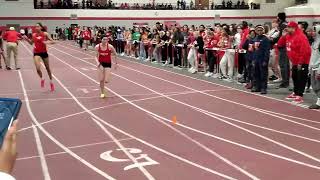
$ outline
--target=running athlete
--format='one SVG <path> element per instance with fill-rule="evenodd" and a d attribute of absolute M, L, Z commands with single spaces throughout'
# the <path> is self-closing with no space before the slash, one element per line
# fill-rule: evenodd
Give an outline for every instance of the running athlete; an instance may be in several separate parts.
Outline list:
<path fill-rule="evenodd" d="M 27 40 L 29 44 L 34 45 L 34 51 L 33 49 L 34 55 L 34 61 L 36 68 L 38 74 L 41 79 L 41 87 L 44 88 L 45 82 L 45 81 L 42 74 L 41 67 L 41 60 L 42 60 L 44 64 L 50 79 L 50 85 L 51 91 L 54 91 L 54 85 L 52 81 L 52 75 L 51 70 L 49 64 L 49 59 L 47 51 L 47 44 L 53 44 L 55 43 L 51 37 L 46 31 L 44 27 L 41 23 L 37 23 L 35 28 L 36 32 L 32 34 L 32 39 L 30 39 L 26 36 L 23 38 Z"/>
<path fill-rule="evenodd" d="M 114 55 L 115 65 L 115 70 L 117 67 L 117 54 L 115 48 L 110 44 L 109 43 L 109 37 L 106 37 L 106 36 L 102 38 L 102 42 L 95 47 L 95 48 L 97 52 L 96 58 L 98 73 L 98 75 L 100 83 L 101 95 L 100 97 L 102 98 L 106 98 L 106 94 L 104 84 L 109 82 L 110 80 L 111 74 L 112 60 L 111 55 Z"/>

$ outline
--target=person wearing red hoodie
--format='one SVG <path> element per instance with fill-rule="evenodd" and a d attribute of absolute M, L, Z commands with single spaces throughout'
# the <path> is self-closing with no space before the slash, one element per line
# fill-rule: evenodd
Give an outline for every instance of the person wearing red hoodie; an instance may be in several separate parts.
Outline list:
<path fill-rule="evenodd" d="M 246 82 L 246 79 L 248 79 L 246 69 L 246 54 L 244 53 L 239 53 L 238 58 L 238 74 L 237 78 L 239 79 L 239 82 L 244 83 Z M 248 24 L 245 20 L 244 22 L 243 20 L 242 25 L 241 42 L 239 46 L 239 49 L 243 49 L 243 45 L 246 41 L 250 31 Z"/>
<path fill-rule="evenodd" d="M 297 23 L 293 21 L 288 23 L 287 33 L 284 33 L 278 42 L 278 47 L 286 47 L 288 57 L 292 64 L 292 76 L 294 87 L 294 92 L 286 98 L 292 100 L 296 103 L 303 103 L 303 95 L 307 81 L 308 77 L 308 72 L 311 55 L 311 48 L 307 38 L 299 28 Z"/>
<path fill-rule="evenodd" d="M 214 66 L 216 63 L 216 57 L 214 53 L 215 52 L 209 49 L 211 49 L 217 46 L 217 40 L 216 40 L 214 35 L 213 32 L 208 32 L 207 35 L 207 41 L 206 45 L 207 44 L 205 48 L 208 49 L 207 54 L 207 59 L 209 67 L 209 71 L 205 74 L 205 77 L 212 77 L 213 75 L 214 70 Z"/>

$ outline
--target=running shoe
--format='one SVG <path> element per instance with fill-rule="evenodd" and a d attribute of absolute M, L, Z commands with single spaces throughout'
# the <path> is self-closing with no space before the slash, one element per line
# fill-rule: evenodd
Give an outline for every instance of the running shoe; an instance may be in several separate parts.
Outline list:
<path fill-rule="evenodd" d="M 106 93 L 102 93 L 100 96 L 101 99 L 103 99 L 107 97 Z"/>
<path fill-rule="evenodd" d="M 296 97 L 295 93 L 290 94 L 286 99 L 289 100 L 295 99 L 297 96 Z"/>
<path fill-rule="evenodd" d="M 51 81 L 50 86 L 51 92 L 55 91 L 55 88 L 53 83 Z"/>
<path fill-rule="evenodd" d="M 43 78 L 41 81 L 41 88 L 44 88 L 45 84 L 45 80 Z"/>
<path fill-rule="evenodd" d="M 300 104 L 298 103 L 303 103 L 303 98 L 300 96 L 296 96 L 296 97 L 293 101 L 293 103 Z"/>

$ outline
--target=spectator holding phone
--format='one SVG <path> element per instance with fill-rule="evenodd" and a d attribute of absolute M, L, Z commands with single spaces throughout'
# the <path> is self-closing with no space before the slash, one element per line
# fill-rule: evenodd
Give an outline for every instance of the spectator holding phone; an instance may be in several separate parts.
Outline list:
<path fill-rule="evenodd" d="M 12 172 L 17 156 L 17 144 L 16 140 L 17 136 L 17 121 L 14 121 L 12 125 L 7 132 L 4 139 L 0 152 L 0 179 L 3 180 L 15 180 L 15 178 L 9 174 L 13 173 Z"/>

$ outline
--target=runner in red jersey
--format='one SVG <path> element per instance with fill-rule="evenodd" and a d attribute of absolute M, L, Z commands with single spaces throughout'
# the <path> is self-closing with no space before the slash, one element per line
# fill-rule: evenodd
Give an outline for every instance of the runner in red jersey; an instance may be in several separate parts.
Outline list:
<path fill-rule="evenodd" d="M 85 29 L 82 33 L 82 37 L 84 41 L 85 49 L 86 50 L 87 50 L 90 43 L 90 41 L 92 37 L 91 36 L 91 32 L 88 27 L 85 27 Z"/>
<path fill-rule="evenodd" d="M 117 67 L 117 54 L 115 48 L 110 44 L 109 43 L 109 37 L 103 37 L 102 40 L 102 42 L 95 47 L 95 48 L 97 52 L 96 58 L 98 73 L 100 84 L 101 96 L 99 97 L 104 98 L 106 98 L 105 85 L 106 82 L 107 84 L 110 80 L 111 74 L 112 61 L 115 60 L 115 70 Z M 114 57 L 112 60 L 112 55 L 114 55 Z"/>
<path fill-rule="evenodd" d="M 41 79 L 41 86 L 43 89 L 45 82 L 45 81 L 42 74 L 41 67 L 41 63 L 39 62 L 43 61 L 49 77 L 50 79 L 50 85 L 51 91 L 54 91 L 54 85 L 52 82 L 52 75 L 51 70 L 49 64 L 49 60 L 47 50 L 47 44 L 54 44 L 54 42 L 50 35 L 47 33 L 44 27 L 41 23 L 37 23 L 36 26 L 36 32 L 32 34 L 32 39 L 30 39 L 26 36 L 24 36 L 24 39 L 28 41 L 31 45 L 34 45 L 34 51 L 33 49 L 34 55 L 34 61 L 36 68 L 38 74 Z"/>

